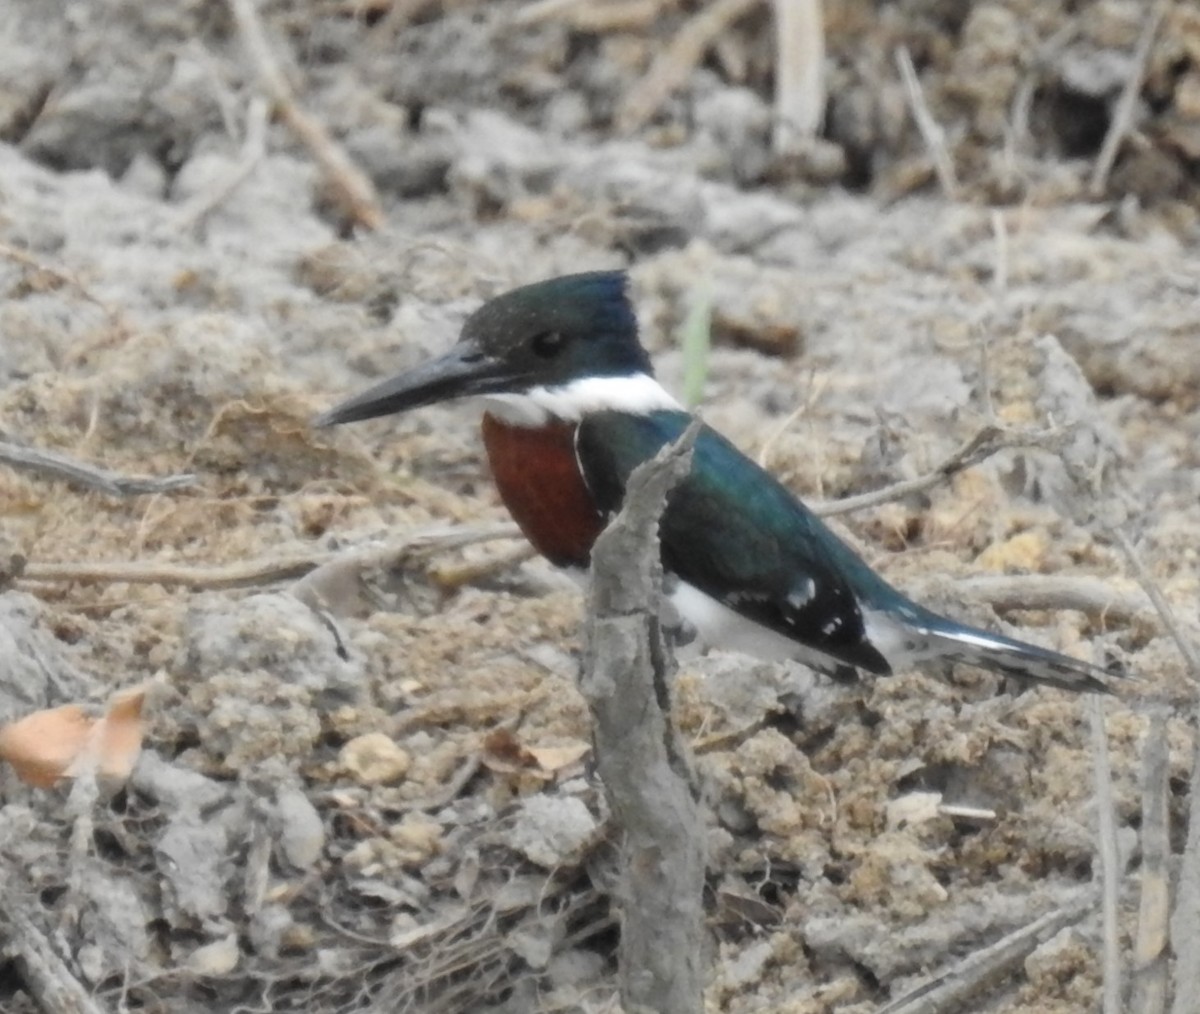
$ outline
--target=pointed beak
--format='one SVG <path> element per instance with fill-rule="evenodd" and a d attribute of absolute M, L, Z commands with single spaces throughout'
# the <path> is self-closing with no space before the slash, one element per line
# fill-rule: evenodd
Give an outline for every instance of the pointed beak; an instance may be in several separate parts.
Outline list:
<path fill-rule="evenodd" d="M 313 422 L 316 427 L 325 427 L 398 413 L 450 399 L 505 390 L 511 377 L 503 362 L 485 355 L 474 343 L 461 341 L 446 354 L 378 384 L 342 402 L 318 416 Z"/>

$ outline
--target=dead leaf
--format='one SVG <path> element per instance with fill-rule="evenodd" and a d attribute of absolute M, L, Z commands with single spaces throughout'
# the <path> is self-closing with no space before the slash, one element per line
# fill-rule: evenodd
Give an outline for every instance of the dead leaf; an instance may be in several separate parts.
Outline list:
<path fill-rule="evenodd" d="M 0 731 L 0 757 L 12 765 L 18 776 L 28 784 L 41 788 L 51 788 L 62 778 L 83 749 L 94 723 L 79 705 L 71 704 L 33 713 L 6 725 Z"/>
<path fill-rule="evenodd" d="M 127 780 L 140 754 L 143 734 L 141 716 L 147 686 L 140 685 L 114 693 L 104 716 L 98 719 L 90 718 L 79 704 L 71 704 L 35 712 L 0 728 L 0 758 L 8 761 L 23 781 L 40 788 L 51 788 L 62 778 L 92 774 L 120 784 Z"/>
<path fill-rule="evenodd" d="M 482 762 L 485 767 L 496 773 L 509 774 L 518 772 L 537 765 L 536 759 L 516 735 L 509 728 L 499 727 L 487 733 L 482 742 Z"/>
<path fill-rule="evenodd" d="M 531 755 L 541 769 L 549 773 L 556 773 L 577 763 L 591 750 L 591 744 L 581 740 L 576 740 L 563 745 L 543 747 L 527 747 L 527 753 Z"/>
<path fill-rule="evenodd" d="M 565 744 L 549 746 L 529 746 L 511 731 L 502 727 L 493 730 L 484 737 L 482 748 L 482 764 L 491 771 L 501 774 L 529 773 L 549 777 L 575 764 L 591 750 L 590 744 L 581 740 L 573 740 Z"/>

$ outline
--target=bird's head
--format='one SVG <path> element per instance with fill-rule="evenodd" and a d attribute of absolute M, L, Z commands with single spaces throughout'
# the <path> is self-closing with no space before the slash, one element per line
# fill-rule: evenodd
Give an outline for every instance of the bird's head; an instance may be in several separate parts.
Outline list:
<path fill-rule="evenodd" d="M 537 392 L 553 394 L 579 382 L 599 378 L 652 377 L 652 370 L 647 354 L 638 341 L 636 318 L 626 292 L 626 276 L 620 271 L 607 271 L 562 276 L 512 290 L 485 303 L 465 321 L 458 343 L 443 355 L 382 382 L 320 415 L 315 424 L 328 426 L 391 414 L 451 399 L 479 395 L 518 397 Z"/>

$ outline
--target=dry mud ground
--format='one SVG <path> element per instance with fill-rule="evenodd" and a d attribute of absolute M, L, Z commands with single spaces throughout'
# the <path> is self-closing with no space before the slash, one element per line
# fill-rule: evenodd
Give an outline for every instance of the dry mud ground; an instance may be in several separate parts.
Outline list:
<path fill-rule="evenodd" d="M 465 313 L 508 286 L 571 270 L 628 265 L 645 333 L 667 387 L 681 388 L 680 325 L 697 300 L 712 299 L 714 340 L 701 411 L 805 498 L 825 503 L 930 473 L 978 434 L 1000 427 L 1012 444 L 927 489 L 840 517 L 845 532 L 890 579 L 943 609 L 1137 674 L 1141 680 L 1103 704 L 1113 799 L 1097 805 L 1092 705 L 1050 690 L 1019 692 L 977 672 L 915 672 L 849 687 L 719 652 L 683 660 L 677 717 L 695 749 L 710 809 L 710 1011 L 869 1012 L 1045 916 L 1043 926 L 945 1010 L 1096 1010 L 1106 935 L 1095 899 L 1101 814 L 1112 814 L 1122 876 L 1114 940 L 1127 991 L 1199 966 L 1194 880 L 1178 873 L 1189 816 L 1195 688 L 1114 533 L 1123 530 L 1192 644 L 1199 643 L 1197 537 L 1200 526 L 1200 262 L 1196 195 L 1200 121 L 1200 20 L 1191 4 L 1167 3 L 1126 139 L 1098 196 L 1087 188 L 1150 5 L 1124 3 L 828 4 L 826 129 L 802 158 L 774 159 L 769 148 L 772 50 L 769 8 L 748 4 L 647 122 L 635 123 L 637 83 L 700 4 L 270 3 L 266 33 L 300 99 L 379 188 L 384 216 L 379 230 L 353 229 L 309 155 L 266 111 L 230 12 L 214 2 L 63 4 L 10 0 L 0 11 L 0 439 L 83 458 L 125 475 L 196 474 L 186 491 L 120 497 L 0 465 L 0 721 L 73 700 L 97 708 L 117 689 L 148 681 L 144 753 L 128 785 L 94 799 L 82 783 L 37 790 L 0 769 L 0 1010 L 75 1010 L 47 984 L 66 975 L 103 1011 L 614 1011 L 613 841 L 588 763 L 588 719 L 576 690 L 580 595 L 494 527 L 505 519 L 482 462 L 473 407 L 447 407 L 335 432 L 313 432 L 308 420 L 333 400 L 450 343 Z M 955 200 L 940 191 L 891 56 L 907 45 L 959 176 Z M 1173 963 L 1158 933 L 1179 896 Z M 333 622 L 311 609 L 314 563 Z"/>

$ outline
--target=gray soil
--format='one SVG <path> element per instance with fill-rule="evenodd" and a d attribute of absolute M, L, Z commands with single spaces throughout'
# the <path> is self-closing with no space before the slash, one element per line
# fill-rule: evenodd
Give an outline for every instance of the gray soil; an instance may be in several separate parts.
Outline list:
<path fill-rule="evenodd" d="M 84 459 L 131 476 L 197 475 L 182 492 L 118 497 L 0 465 L 0 722 L 72 701 L 98 707 L 114 690 L 148 680 L 144 752 L 130 783 L 112 795 L 29 788 L 0 766 L 0 1011 L 61 1010 L 25 954 L 34 926 L 100 1011 L 614 1011 L 613 834 L 589 761 L 589 716 L 576 689 L 582 602 L 577 589 L 507 535 L 468 404 L 325 433 L 308 421 L 335 400 L 450 344 L 465 313 L 506 287 L 569 271 L 626 266 L 661 381 L 682 390 L 681 327 L 698 301 L 712 300 L 712 345 L 700 411 L 808 501 L 826 503 L 930 473 L 981 432 L 996 452 L 926 488 L 836 519 L 876 568 L 933 607 L 1139 676 L 1102 706 L 1112 773 L 1112 807 L 1096 802 L 1094 706 L 1060 691 L 1015 689 L 977 671 L 923 671 L 847 686 L 718 651 L 682 660 L 676 716 L 697 757 L 709 811 L 709 1011 L 868 1012 L 1055 910 L 1070 911 L 943 1010 L 1060 1012 L 1097 1009 L 1103 982 L 1104 925 L 1094 898 L 1100 815 L 1112 813 L 1121 868 L 1116 945 L 1126 973 L 1163 951 L 1144 944 L 1142 772 L 1146 746 L 1165 747 L 1171 850 L 1184 850 L 1196 691 L 1115 532 L 1124 531 L 1191 644 L 1200 643 L 1200 16 L 1190 3 L 1168 3 L 1125 138 L 1098 194 L 1089 185 L 1150 5 L 1130 0 L 826 3 L 828 109 L 822 138 L 787 159 L 771 154 L 771 7 L 750 5 L 642 127 L 619 131 L 629 94 L 700 3 L 587 4 L 546 8 L 482 1 L 266 4 L 267 36 L 300 102 L 375 183 L 385 215 L 379 230 L 356 228 L 311 155 L 280 121 L 265 123 L 257 78 L 228 8 L 210 0 L 77 4 L 8 0 L 0 9 L 0 439 Z M 958 175 L 954 200 L 940 189 L 891 54 L 907 45 Z"/>

